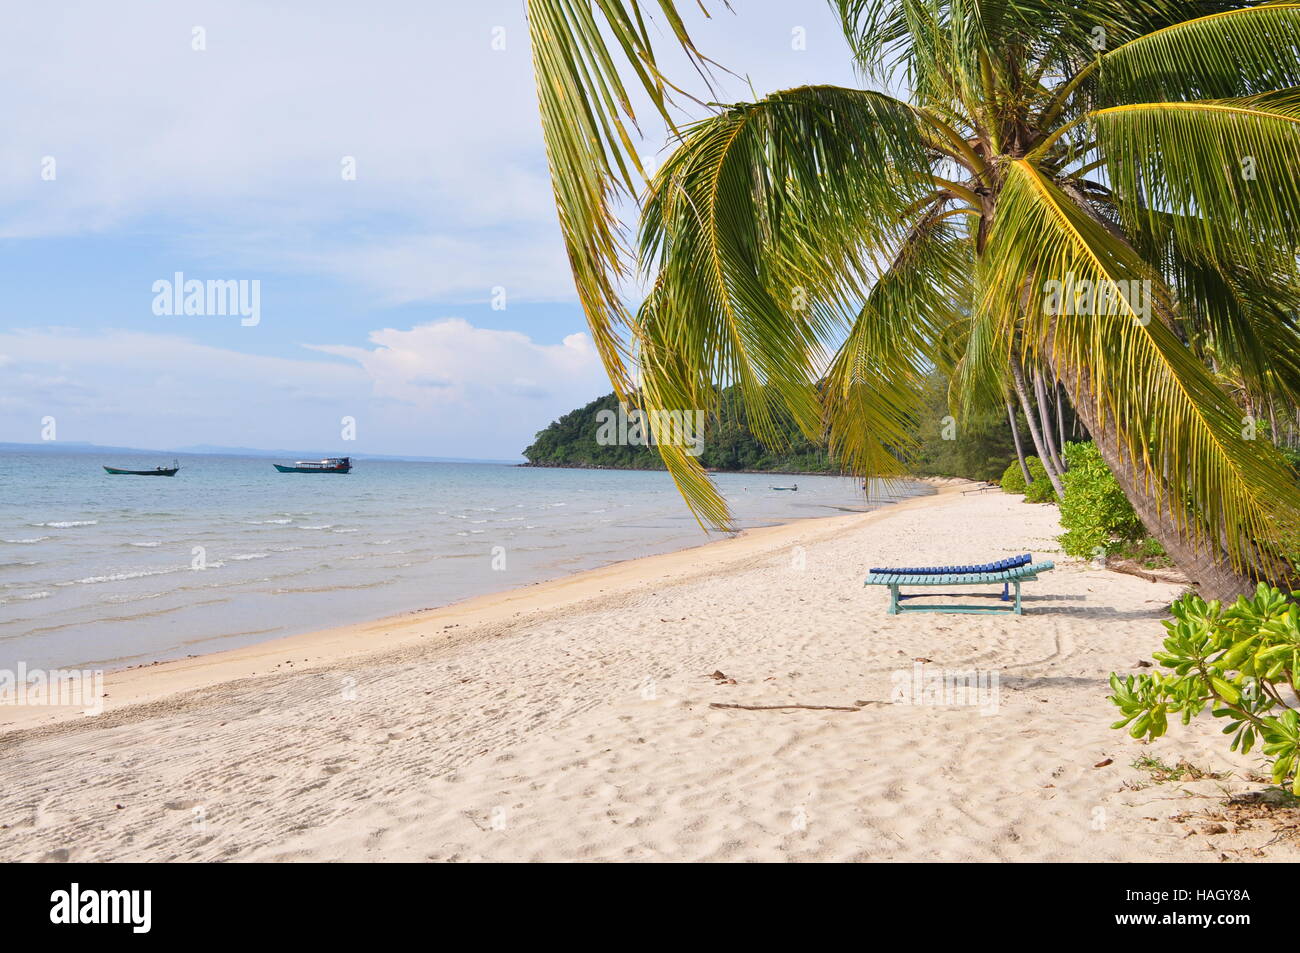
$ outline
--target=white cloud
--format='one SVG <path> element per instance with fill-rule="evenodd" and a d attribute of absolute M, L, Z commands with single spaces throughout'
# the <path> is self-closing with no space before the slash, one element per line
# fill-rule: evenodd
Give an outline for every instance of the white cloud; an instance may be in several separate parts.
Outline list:
<path fill-rule="evenodd" d="M 522 4 L 511 0 L 477 0 L 473 4 L 411 2 L 386 5 L 382 16 L 363 4 L 324 1 L 295 7 L 242 0 L 223 2 L 130 0 L 111 4 L 92 2 L 30 7 L 8 18 L 0 47 L 0 81 L 6 89 L 6 134 L 0 141 L 0 238 L 44 237 L 174 223 L 176 240 L 202 253 L 236 256 L 258 268 L 328 270 L 374 286 L 384 298 L 459 297 L 479 291 L 458 278 L 464 267 L 501 274 L 525 295 L 537 284 L 540 298 L 573 297 L 572 288 L 538 280 L 540 264 L 515 272 L 513 262 L 557 262 L 558 226 L 543 158 Z M 506 26 L 507 50 L 491 49 L 491 29 Z M 57 178 L 43 181 L 40 164 L 47 155 L 55 160 Z M 206 50 L 191 49 L 194 26 L 205 29 Z M 356 160 L 355 182 L 341 176 L 345 155 Z M 492 231 L 472 241 L 465 234 Z"/>
<path fill-rule="evenodd" d="M 357 361 L 373 381 L 375 395 L 425 408 L 511 414 L 539 402 L 564 397 L 571 405 L 589 400 L 608 385 L 592 342 L 585 333 L 571 334 L 558 345 L 539 345 L 520 332 L 477 328 L 461 318 L 450 318 L 406 330 L 382 329 L 368 335 L 373 348 L 312 344 L 311 349 Z"/>
<path fill-rule="evenodd" d="M 36 442 L 44 416 L 55 416 L 61 440 L 171 448 L 198 443 L 271 448 L 326 448 L 338 445 L 341 417 L 357 419 L 359 441 L 349 448 L 359 452 L 513 458 L 547 422 L 609 389 L 588 335 L 572 334 L 556 345 L 539 344 L 520 332 L 479 328 L 457 317 L 405 329 L 386 328 L 369 334 L 370 346 L 306 345 L 328 359 L 260 356 L 197 343 L 181 336 L 115 330 L 93 334 L 66 328 L 0 333 L 0 362 L 7 370 L 0 382 L 0 441 Z"/>
<path fill-rule="evenodd" d="M 0 140 L 0 239 L 146 228 L 171 234 L 188 251 L 225 259 L 231 267 L 324 271 L 363 283 L 387 301 L 480 299 L 482 284 L 513 286 L 518 300 L 573 300 L 544 159 L 523 0 L 389 0 L 377 7 L 346 0 L 309 0 L 272 4 L 256 0 L 64 0 L 56 4 L 11 5 L 0 38 L 0 82 L 5 90 L 5 131 Z M 846 48 L 824 3 L 800 10 L 795 25 L 785 4 L 767 0 L 688 19 L 702 48 L 733 69 L 752 70 L 758 92 L 802 82 L 851 81 Z M 663 63 L 676 80 L 699 85 L 677 54 L 662 19 L 652 15 L 649 28 L 664 39 Z M 749 98 L 746 83 L 719 71 L 721 100 Z M 662 129 L 643 109 L 646 156 L 663 146 Z M 340 173 L 344 155 L 356 159 L 357 179 L 345 182 Z M 41 179 L 41 161 L 49 155 L 58 163 L 55 181 Z M 791 30 L 807 34 L 807 50 L 792 49 Z M 203 27 L 206 50 L 192 49 L 194 27 Z M 496 28 L 504 29 L 505 50 L 492 49 Z"/>

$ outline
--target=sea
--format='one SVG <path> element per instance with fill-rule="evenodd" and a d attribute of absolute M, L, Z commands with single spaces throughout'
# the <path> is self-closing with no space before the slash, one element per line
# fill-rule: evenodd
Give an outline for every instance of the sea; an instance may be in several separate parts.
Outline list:
<path fill-rule="evenodd" d="M 182 470 L 173 478 L 108 475 L 101 465 L 138 469 L 171 464 L 172 454 L 0 451 L 0 669 L 69 667 L 118 668 L 234 648 L 278 637 L 447 604 L 632 558 L 700 545 L 723 535 L 701 529 L 665 472 L 533 468 L 507 464 L 410 462 L 356 458 L 351 474 L 280 474 L 267 456 L 177 455 Z M 922 482 L 869 483 L 831 475 L 717 474 L 716 484 L 732 507 L 738 529 L 867 510 L 933 491 Z"/>

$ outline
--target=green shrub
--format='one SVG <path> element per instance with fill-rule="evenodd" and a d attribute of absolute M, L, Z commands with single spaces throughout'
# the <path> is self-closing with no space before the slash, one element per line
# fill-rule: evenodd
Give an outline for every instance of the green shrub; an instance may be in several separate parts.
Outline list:
<path fill-rule="evenodd" d="M 1170 607 L 1173 620 L 1164 621 L 1167 632 L 1163 651 L 1152 656 L 1167 672 L 1110 677 L 1111 701 L 1124 715 L 1112 728 L 1127 728 L 1131 737 L 1154 740 L 1166 732 L 1169 715 L 1180 716 L 1184 726 L 1211 705 L 1213 717 L 1228 719 L 1222 734 L 1232 734 L 1231 750 L 1247 754 L 1259 741 L 1275 785 L 1290 780 L 1292 793 L 1300 796 L 1300 711 L 1282 697 L 1285 688 L 1300 692 L 1300 608 L 1277 589 L 1261 582 L 1253 599 L 1242 597 L 1225 612 L 1218 601 L 1208 603 L 1193 594 L 1184 597 Z"/>
<path fill-rule="evenodd" d="M 1023 474 L 1018 461 L 1014 461 L 1003 474 L 1002 486 L 1007 492 L 1020 493 L 1026 493 L 1028 488 L 1025 483 Z M 1027 456 L 1025 462 L 1030 475 L 1031 483 L 1038 480 L 1048 479 L 1046 470 L 1040 459 L 1035 456 Z M 1011 482 L 1011 489 L 1007 486 L 1009 478 Z"/>
<path fill-rule="evenodd" d="M 1026 490 L 1026 482 L 1018 459 L 1008 466 L 1002 475 L 1000 485 L 1004 492 L 1019 494 L 1024 494 Z"/>
<path fill-rule="evenodd" d="M 1127 544 L 1134 543 L 1146 537 L 1146 531 L 1117 481 L 1092 443 L 1066 443 L 1064 449 L 1068 470 L 1063 476 L 1064 498 L 1061 502 L 1060 521 L 1066 532 L 1058 538 L 1066 555 L 1092 559 L 1100 553 L 1111 554 Z"/>
<path fill-rule="evenodd" d="M 1050 503 L 1059 501 L 1054 488 L 1049 478 L 1045 475 L 1033 480 L 1026 490 L 1025 501 L 1029 503 Z"/>
<path fill-rule="evenodd" d="M 1028 456 L 1025 461 L 1032 480 L 1027 486 L 1018 461 L 1013 461 L 1002 475 L 1001 487 L 1005 492 L 1024 494 L 1026 502 L 1035 503 L 1055 502 L 1057 498 L 1053 487 L 1041 459 L 1035 456 Z"/>

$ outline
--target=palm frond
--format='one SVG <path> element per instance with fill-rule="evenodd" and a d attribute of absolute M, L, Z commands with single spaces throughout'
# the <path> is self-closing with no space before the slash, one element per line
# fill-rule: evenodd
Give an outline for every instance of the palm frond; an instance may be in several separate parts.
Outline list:
<path fill-rule="evenodd" d="M 864 476 L 900 476 L 914 460 L 916 421 L 924 405 L 922 393 L 925 375 L 943 349 L 944 336 L 965 323 L 964 306 L 970 299 L 974 252 L 969 230 L 956 224 L 937 207 L 926 213 L 908 232 L 890 264 L 875 283 L 827 373 L 824 385 L 827 433 L 831 453 L 845 470 Z"/>
<path fill-rule="evenodd" d="M 656 176 L 646 198 L 641 231 L 642 269 L 656 276 L 652 299 L 638 317 L 635 331 L 643 396 L 650 410 L 712 409 L 720 387 L 737 385 L 754 433 L 773 445 L 783 439 L 774 410 L 780 404 L 810 439 L 821 439 L 822 416 L 817 385 L 824 348 L 865 295 L 876 275 L 875 255 L 893 241 L 904 227 L 897 212 L 935 191 L 928 172 L 931 160 L 916 112 L 907 105 L 882 94 L 829 87 L 806 87 L 778 93 L 756 103 L 737 105 L 692 127 Z M 696 514 L 715 513 L 720 502 L 704 490 L 689 458 L 672 452 L 663 458 Z"/>
<path fill-rule="evenodd" d="M 1098 63 L 1098 100 L 1103 105 L 1172 100 L 1241 98 L 1300 85 L 1300 3 L 1280 2 L 1216 12 L 1174 24 L 1126 42 L 1100 55 Z"/>
<path fill-rule="evenodd" d="M 1010 333 L 1018 321 L 1026 347 L 1045 355 L 1062 373 L 1078 378 L 1096 400 L 1101 428 L 1115 434 L 1137 471 L 1146 475 L 1147 489 L 1187 537 L 1209 548 L 1223 544 L 1235 566 L 1258 564 L 1261 557 L 1275 566 L 1284 548 L 1282 536 L 1300 526 L 1300 494 L 1293 473 L 1270 444 L 1243 439 L 1241 414 L 1164 320 L 1172 298 L 1150 266 L 1129 246 L 1069 198 L 1028 161 L 1010 161 L 982 277 L 983 306 L 997 316 Z M 1062 309 L 1043 306 L 1051 280 L 1074 289 L 1107 290 L 1091 301 L 1086 314 L 1052 313 Z"/>
<path fill-rule="evenodd" d="M 626 396 L 632 389 L 624 331 L 632 319 L 620 296 L 619 281 L 628 274 L 628 258 L 615 208 L 620 194 L 636 195 L 640 163 L 629 127 L 637 122 L 632 100 L 620 71 L 632 76 L 659 116 L 669 125 L 670 85 L 659 71 L 643 8 L 655 7 L 668 23 L 676 42 L 698 66 L 706 65 L 685 29 L 674 0 L 571 2 L 567 0 L 527 0 L 528 21 L 544 139 L 564 241 L 578 293 L 595 343 L 616 390 Z"/>
<path fill-rule="evenodd" d="M 1179 237 L 1197 231 L 1188 223 L 1178 222 L 1173 214 L 1154 215 L 1155 228 L 1132 231 L 1132 241 L 1141 254 L 1159 270 L 1176 298 L 1179 335 L 1193 344 L 1206 362 L 1224 361 L 1238 370 L 1247 391 L 1262 398 L 1277 397 L 1292 405 L 1300 405 L 1300 294 L 1300 274 L 1294 252 L 1255 245 L 1249 260 L 1234 260 L 1227 243 L 1218 243 L 1212 251 L 1203 242 L 1186 247 Z"/>
<path fill-rule="evenodd" d="M 1088 116 L 1097 133 L 1097 149 L 1104 158 L 1116 204 L 1125 222 L 1132 228 L 1152 229 L 1171 221 L 1185 247 L 1198 245 L 1229 261 L 1253 261 L 1282 249 L 1293 258 L 1300 241 L 1300 181 L 1294 171 L 1300 167 L 1300 96 L 1291 91 L 1246 99 L 1132 104 L 1095 111 Z"/>

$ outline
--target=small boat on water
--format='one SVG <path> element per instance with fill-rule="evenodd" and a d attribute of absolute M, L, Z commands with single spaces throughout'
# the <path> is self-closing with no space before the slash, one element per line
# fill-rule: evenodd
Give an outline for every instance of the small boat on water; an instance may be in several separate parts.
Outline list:
<path fill-rule="evenodd" d="M 798 488 L 797 485 L 793 485 L 789 486 L 777 486 L 771 487 L 772 490 L 783 491 L 797 491 Z"/>
<path fill-rule="evenodd" d="M 109 475 L 126 475 L 159 476 L 171 477 L 175 475 L 180 468 L 174 459 L 172 468 L 160 467 L 156 467 L 152 469 L 142 470 L 136 470 L 110 467 L 104 464 L 103 468 Z"/>
<path fill-rule="evenodd" d="M 349 473 L 352 467 L 349 457 L 339 457 L 337 458 L 327 458 L 317 461 L 298 461 L 292 466 L 273 464 L 277 470 L 282 473 Z"/>

